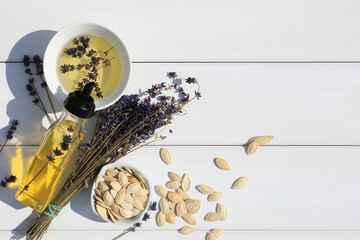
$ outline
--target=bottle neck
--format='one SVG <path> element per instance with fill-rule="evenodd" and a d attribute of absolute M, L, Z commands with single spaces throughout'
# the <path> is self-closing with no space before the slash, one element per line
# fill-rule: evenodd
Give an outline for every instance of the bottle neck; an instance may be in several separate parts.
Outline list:
<path fill-rule="evenodd" d="M 65 108 L 64 108 L 62 113 L 58 120 L 58 123 L 65 121 L 70 121 L 74 123 L 78 126 L 78 130 L 79 129 L 83 130 L 82 129 L 85 123 L 88 119 L 80 118 L 72 114 Z"/>

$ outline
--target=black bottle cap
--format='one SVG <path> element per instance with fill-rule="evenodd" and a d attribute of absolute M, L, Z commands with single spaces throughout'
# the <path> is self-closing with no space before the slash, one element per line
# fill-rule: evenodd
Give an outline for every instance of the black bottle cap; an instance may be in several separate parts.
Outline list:
<path fill-rule="evenodd" d="M 87 119 L 91 117 L 95 110 L 95 105 L 94 100 L 90 95 L 96 83 L 92 82 L 88 82 L 81 91 L 77 91 L 71 92 L 65 100 L 64 103 L 64 107 L 72 114 L 80 118 L 85 118 Z"/>

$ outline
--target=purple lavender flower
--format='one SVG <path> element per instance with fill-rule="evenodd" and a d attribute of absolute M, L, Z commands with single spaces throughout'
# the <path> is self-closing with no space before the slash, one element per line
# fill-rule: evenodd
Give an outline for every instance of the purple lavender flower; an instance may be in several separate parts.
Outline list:
<path fill-rule="evenodd" d="M 26 68 L 25 73 L 27 73 L 29 75 L 33 75 L 30 68 Z"/>
<path fill-rule="evenodd" d="M 149 206 L 150 210 L 155 211 L 157 210 L 157 202 L 155 201 L 150 203 L 150 208 Z"/>
<path fill-rule="evenodd" d="M 25 67 L 28 67 L 30 64 L 30 57 L 28 55 L 24 55 L 23 59 L 23 63 Z"/>
<path fill-rule="evenodd" d="M 198 100 L 199 100 L 200 96 L 201 98 L 201 93 L 196 91 L 195 90 L 195 95 Z"/>
<path fill-rule="evenodd" d="M 168 77 L 173 79 L 177 77 L 177 76 L 176 72 L 168 72 Z"/>
<path fill-rule="evenodd" d="M 85 149 L 86 150 L 94 148 L 93 147 L 93 145 L 89 143 L 87 143 Z"/>
<path fill-rule="evenodd" d="M 196 84 L 197 82 L 196 78 L 192 77 L 188 77 L 186 80 L 187 83 L 190 84 Z"/>
<path fill-rule="evenodd" d="M 142 221 L 148 221 L 146 220 L 150 219 L 150 214 L 149 213 L 145 213 L 142 219 Z"/>

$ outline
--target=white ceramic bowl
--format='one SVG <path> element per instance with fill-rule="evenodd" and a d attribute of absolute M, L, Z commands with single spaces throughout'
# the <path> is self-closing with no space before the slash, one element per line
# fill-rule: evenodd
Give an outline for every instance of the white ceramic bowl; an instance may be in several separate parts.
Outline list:
<path fill-rule="evenodd" d="M 108 164 L 106 165 L 101 169 L 93 184 L 91 192 L 91 200 L 90 198 L 91 203 L 92 211 L 100 218 L 112 223 L 114 223 L 109 219 L 105 219 L 100 216 L 97 212 L 95 206 L 93 197 L 95 193 L 96 183 L 96 179 L 100 176 L 104 176 L 107 169 L 113 169 L 116 167 L 120 167 L 125 166 L 131 169 L 134 169 L 142 176 L 146 183 L 149 191 L 148 198 L 147 202 L 144 207 L 144 210 L 139 213 L 138 215 L 128 219 L 124 219 L 120 221 L 116 221 L 115 224 L 122 225 L 131 225 L 140 221 L 141 221 L 144 215 L 147 211 L 149 207 L 151 196 L 151 186 L 149 181 L 144 174 L 135 167 L 130 164 L 121 162 L 116 162 L 114 163 Z"/>
<path fill-rule="evenodd" d="M 100 25 L 89 23 L 76 23 L 66 27 L 57 32 L 51 40 L 46 49 L 44 57 L 44 74 L 50 90 L 57 99 L 62 103 L 63 103 L 68 94 L 61 86 L 58 77 L 58 71 L 59 71 L 57 63 L 60 52 L 70 40 L 80 35 L 88 35 L 93 34 L 102 36 L 112 43 L 112 44 L 117 50 L 120 56 L 122 64 L 122 71 L 121 78 L 118 85 L 109 95 L 99 99 L 95 99 L 96 110 L 101 110 L 115 103 L 120 97 L 127 85 L 130 77 L 131 67 L 131 62 L 129 54 L 124 44 L 119 37 L 110 30 Z"/>

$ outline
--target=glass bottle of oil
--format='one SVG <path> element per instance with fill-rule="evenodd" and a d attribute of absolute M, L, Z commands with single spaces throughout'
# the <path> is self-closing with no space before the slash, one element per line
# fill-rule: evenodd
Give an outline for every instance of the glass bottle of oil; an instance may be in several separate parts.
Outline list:
<path fill-rule="evenodd" d="M 90 95 L 94 86 L 93 82 L 85 85 L 82 91 L 77 91 L 70 93 L 64 103 L 64 110 L 59 119 L 48 129 L 42 142 L 28 169 L 16 194 L 16 199 L 39 212 L 43 212 L 50 202 L 59 183 L 62 176 L 79 144 L 83 137 L 83 128 L 84 124 L 92 115 L 95 109 L 94 100 Z"/>

